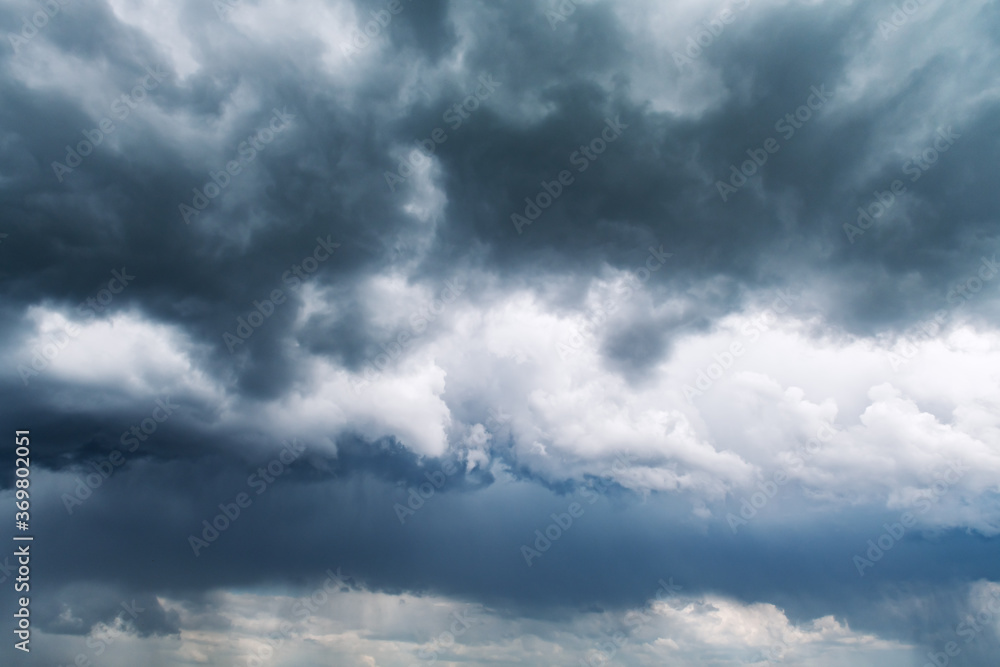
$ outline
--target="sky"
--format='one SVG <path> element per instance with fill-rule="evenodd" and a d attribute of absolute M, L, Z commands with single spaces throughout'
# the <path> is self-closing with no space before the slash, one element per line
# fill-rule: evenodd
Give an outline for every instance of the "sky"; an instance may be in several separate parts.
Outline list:
<path fill-rule="evenodd" d="M 993 0 L 536 0 L 92 0 L 0 0 L 0 422 L 29 436 L 30 605 L 17 593 L 17 439 L 0 454 L 2 664 L 60 666 L 430 667 L 586 666 L 991 667 L 1000 653 L 1000 206 L 1000 4 Z M 30 645 L 14 632 L 21 608 L 30 609 Z"/>

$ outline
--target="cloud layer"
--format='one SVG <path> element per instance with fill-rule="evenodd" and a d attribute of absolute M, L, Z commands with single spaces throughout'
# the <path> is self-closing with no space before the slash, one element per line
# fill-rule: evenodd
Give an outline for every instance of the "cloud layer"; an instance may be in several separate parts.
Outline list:
<path fill-rule="evenodd" d="M 735 0 L 723 3 L 575 0 L 554 3 L 404 0 L 46 3 L 2 0 L 5 47 L 0 60 L 0 280 L 7 373 L 0 377 L 4 423 L 32 432 L 33 660 L 41 664 L 194 664 L 406 666 L 415 664 L 842 665 L 988 664 L 999 648 L 1000 350 L 997 247 L 998 11 L 996 3 Z M 0 489 L 0 505 L 13 506 L 14 474 Z"/>

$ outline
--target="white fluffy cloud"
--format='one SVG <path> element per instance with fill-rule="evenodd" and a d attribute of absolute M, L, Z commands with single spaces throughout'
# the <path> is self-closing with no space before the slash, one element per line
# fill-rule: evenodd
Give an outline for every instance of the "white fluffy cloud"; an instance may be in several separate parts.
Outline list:
<path fill-rule="evenodd" d="M 391 435 L 420 455 L 439 456 L 456 449 L 472 464 L 487 467 L 499 425 L 489 412 L 510 415 L 502 427 L 513 436 L 511 454 L 519 464 L 553 480 L 605 476 L 632 490 L 691 493 L 699 509 L 736 493 L 781 467 L 816 500 L 833 504 L 866 502 L 896 508 L 925 497 L 946 468 L 956 463 L 967 471 L 924 519 L 934 525 L 968 527 L 993 535 L 1000 531 L 1000 516 L 995 500 L 1000 472 L 1000 397 L 996 368 L 1000 367 L 1000 337 L 958 321 L 932 339 L 921 341 L 903 364 L 892 362 L 892 340 L 815 337 L 813 321 L 799 318 L 768 295 L 748 303 L 764 303 L 724 318 L 709 332 L 689 334 L 673 342 L 672 353 L 635 382 L 607 364 L 603 344 L 608 332 L 634 324 L 638 302 L 650 299 L 650 293 L 614 290 L 622 274 L 594 282 L 583 311 L 554 311 L 529 292 L 500 293 L 486 289 L 469 299 L 484 277 L 469 275 L 454 283 L 457 297 L 447 289 L 410 286 L 398 278 L 375 278 L 367 289 L 369 316 L 385 334 L 381 352 L 356 374 L 302 351 L 299 366 L 309 369 L 301 389 L 264 403 L 229 398 L 197 368 L 197 351 L 170 327 L 149 323 L 133 312 L 80 324 L 80 331 L 45 364 L 45 372 L 73 386 L 145 393 L 164 387 L 214 404 L 221 426 L 256 427 L 280 440 L 289 434 L 331 446 L 339 434 L 351 432 L 373 440 Z M 57 311 L 36 307 L 28 313 L 35 330 L 15 355 L 24 365 L 71 321 Z M 794 466 L 792 453 L 824 429 L 837 432 L 813 458 Z M 661 314 L 685 308 L 676 299 L 659 305 Z M 309 292 L 314 309 L 330 296 Z"/>
<path fill-rule="evenodd" d="M 199 611 L 161 597 L 160 604 L 180 615 L 181 636 L 139 641 L 126 629 L 109 643 L 107 627 L 101 626 L 89 633 L 93 643 L 103 636 L 106 650 L 100 657 L 102 664 L 121 667 L 142 656 L 156 664 L 294 665 L 316 660 L 351 666 L 406 667 L 435 664 L 541 664 L 576 667 L 583 661 L 597 665 L 608 661 L 631 666 L 666 664 L 687 665 L 739 663 L 764 666 L 770 660 L 784 664 L 838 665 L 848 658 L 856 664 L 902 665 L 913 655 L 911 646 L 854 630 L 830 616 L 796 624 L 771 603 L 747 604 L 715 595 L 693 596 L 667 589 L 676 582 L 651 585 L 650 599 L 638 608 L 604 613 L 570 613 L 557 620 L 525 618 L 452 599 L 432 596 L 392 595 L 357 590 L 333 592 L 321 586 L 297 596 L 247 592 L 210 594 L 207 606 Z M 53 637 L 61 651 L 76 650 L 94 659 L 85 638 Z"/>

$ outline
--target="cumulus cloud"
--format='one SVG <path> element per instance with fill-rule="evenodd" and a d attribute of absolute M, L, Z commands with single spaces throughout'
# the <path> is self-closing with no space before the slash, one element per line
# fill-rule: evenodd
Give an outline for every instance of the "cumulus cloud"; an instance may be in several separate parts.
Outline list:
<path fill-rule="evenodd" d="M 550 3 L 347 0 L 69 3 L 0 0 L 6 47 L 0 58 L 0 278 L 7 375 L 0 377 L 5 423 L 32 431 L 32 513 L 38 548 L 33 620 L 41 662 L 122 664 L 336 664 L 388 667 L 440 660 L 473 664 L 576 664 L 612 657 L 623 664 L 922 664 L 954 642 L 966 664 L 989 664 L 1000 640 L 990 603 L 1000 578 L 994 553 L 1000 528 L 1000 415 L 996 216 L 998 10 L 993 2 L 720 1 L 580 0 Z M 659 579 L 683 580 L 683 592 L 656 600 Z M 5 476 L 0 503 L 13 506 L 15 476 Z M 303 615 L 300 606 L 325 589 L 328 599 Z M 451 630 L 464 609 L 480 620 Z M 350 576 L 323 588 L 339 566 Z"/>

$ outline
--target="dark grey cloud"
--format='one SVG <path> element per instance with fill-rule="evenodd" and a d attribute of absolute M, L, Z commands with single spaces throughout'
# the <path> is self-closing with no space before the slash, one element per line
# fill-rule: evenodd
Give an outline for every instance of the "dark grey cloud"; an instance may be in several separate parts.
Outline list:
<path fill-rule="evenodd" d="M 289 584 L 311 589 L 333 563 L 370 591 L 440 593 L 540 618 L 564 608 L 625 610 L 642 605 L 658 578 L 669 577 L 684 583 L 686 594 L 721 593 L 749 603 L 767 601 L 781 606 L 795 622 L 830 614 L 848 621 L 852 628 L 898 639 L 932 644 L 961 622 L 967 606 L 955 594 L 964 582 L 998 579 L 995 542 L 955 531 L 909 534 L 861 578 L 851 558 L 900 514 L 860 510 L 841 512 L 833 521 L 788 512 L 806 499 L 789 495 L 765 518 L 733 535 L 722 515 L 710 522 L 691 521 L 680 498 L 655 497 L 644 503 L 630 493 L 611 492 L 590 498 L 579 489 L 557 494 L 524 482 L 498 485 L 480 475 L 452 477 L 401 525 L 392 507 L 446 463 L 430 460 L 420 464 L 390 444 L 379 455 L 359 444 L 343 449 L 336 460 L 311 453 L 256 494 L 257 486 L 247 487 L 247 476 L 270 459 L 236 462 L 215 458 L 157 463 L 144 461 L 114 475 L 70 516 L 52 489 L 38 514 L 37 563 L 39 586 L 36 622 L 46 631 L 80 634 L 97 621 L 110 622 L 132 598 L 153 610 L 135 623 L 139 634 L 177 632 L 176 624 L 152 596 L 201 601 L 206 590 Z M 242 490 L 250 495 L 253 503 L 196 558 L 188 541 Z M 585 512 L 529 568 L 521 551 L 575 500 Z"/>
<path fill-rule="evenodd" d="M 798 488 L 783 499 L 776 518 L 733 536 L 723 518 L 733 490 L 707 520 L 691 516 L 693 494 L 653 491 L 646 497 L 612 484 L 553 548 L 529 568 L 518 550 L 581 493 L 579 471 L 537 471 L 522 449 L 547 433 L 492 429 L 484 466 L 475 467 L 469 450 L 421 457 L 401 433 L 373 438 L 362 394 L 339 397 L 346 425 L 310 446 L 202 555 L 194 556 L 187 538 L 249 485 L 246 479 L 281 450 L 259 421 L 316 390 L 318 360 L 329 361 L 329 374 L 360 374 L 403 329 L 416 304 L 408 289 L 438 294 L 445 280 L 462 279 L 469 307 L 529 291 L 548 313 L 587 315 L 591 287 L 614 271 L 635 271 L 660 246 L 672 257 L 637 293 L 658 309 L 633 304 L 594 334 L 603 370 L 630 387 L 646 387 L 662 363 L 677 359 L 681 338 L 712 333 L 723 319 L 779 288 L 801 290 L 792 314 L 813 319 L 815 339 L 848 341 L 907 330 L 939 311 L 957 312 L 946 296 L 997 251 L 997 105 L 993 92 L 1000 18 L 995 2 L 974 9 L 933 6 L 896 36 L 881 38 L 877 22 L 892 12 L 892 3 L 759 4 L 737 19 L 689 69 L 676 67 L 667 48 L 637 33 L 628 20 L 651 10 L 645 3 L 586 2 L 553 30 L 543 4 L 402 0 L 404 7 L 356 59 L 338 61 L 341 35 L 270 41 L 237 20 L 222 21 L 208 5 L 188 2 L 170 10 L 186 43 L 169 48 L 108 5 L 71 4 L 21 50 L 0 55 L 0 234 L 0 346 L 16 351 L 38 328 L 32 308 L 61 312 L 77 324 L 141 321 L 147 343 L 168 330 L 187 346 L 186 386 L 167 371 L 149 372 L 164 385 L 153 397 L 122 380 L 87 380 L 45 369 L 26 386 L 13 359 L 0 386 L 3 423 L 33 425 L 36 484 L 47 494 L 37 502 L 38 627 L 51 634 L 80 636 L 120 616 L 142 637 L 178 634 L 180 619 L 158 596 L 213 611 L 213 592 L 273 586 L 307 590 L 335 563 L 367 590 L 447 595 L 531 617 L 640 606 L 659 577 L 674 576 L 691 591 L 777 604 L 796 622 L 834 614 L 855 629 L 934 649 L 968 613 L 967 591 L 978 580 L 997 581 L 996 539 L 957 528 L 909 535 L 876 569 L 859 578 L 850 557 L 893 516 L 882 498 L 845 509 Z M 520 361 L 482 374 L 483 395 L 464 395 L 452 370 L 442 395 L 453 420 L 442 427 L 452 444 L 486 417 L 491 396 L 519 382 Z M 385 178 L 485 77 L 499 85 L 435 151 L 433 167 L 390 190 Z M 123 445 L 123 434 L 150 416 L 157 396 L 180 405 L 71 516 L 61 497 Z M 834 92 L 738 191 L 722 202 L 715 184 L 781 132 L 774 125 L 821 87 Z M 295 117 L 187 224 L 180 213 L 278 109 Z M 908 187 L 878 223 L 852 244 L 843 228 L 898 178 Z M 106 116 L 117 128 L 60 181 L 53 169 Z M 511 221 L 565 169 L 574 178 L 521 234 Z M 946 126 L 959 138 L 914 182 L 904 166 Z M 450 311 L 414 341 L 404 361 L 434 351 L 444 333 L 461 330 L 462 313 Z M 276 290 L 287 299 L 231 351 L 224 337 Z M 404 524 L 393 507 L 447 465 L 456 470 Z M 132 90 L 153 66 L 166 74 L 125 119 L 115 118 L 113 101 Z M 998 301 L 987 288 L 959 311 L 982 330 L 992 331 Z M 103 310 L 80 308 L 106 287 L 115 270 L 136 276 Z M 416 422 L 414 394 L 378 398 L 380 414 Z M 326 241 L 340 246 L 298 285 L 287 276 Z M 15 31 L 34 6 L 20 3 L 0 7 L 0 24 Z M 969 664 L 985 664 L 998 644 L 991 634 L 964 653 Z M 373 283 L 395 278 L 403 305 L 381 303 Z M 579 157 L 608 127 L 622 129 L 594 160 Z M 693 89 L 718 99 L 700 110 L 687 96 Z M 360 21 L 386 3 L 354 2 Z M 148 609 L 136 618 L 123 618 L 122 601 Z M 966 36 L 967 49 L 952 48 L 953 30 Z M 183 72 L 181 50 L 200 65 Z M 947 406 L 942 424 L 962 421 Z"/>

